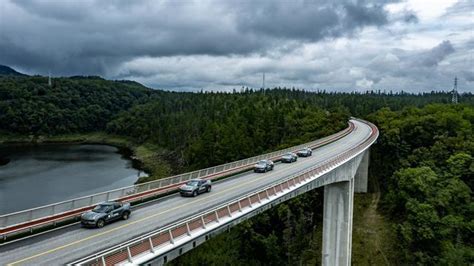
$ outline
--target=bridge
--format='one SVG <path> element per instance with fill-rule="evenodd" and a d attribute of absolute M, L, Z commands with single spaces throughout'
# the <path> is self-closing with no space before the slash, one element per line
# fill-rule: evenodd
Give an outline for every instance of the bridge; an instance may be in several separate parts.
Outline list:
<path fill-rule="evenodd" d="M 0 265 L 48 265 L 71 264 L 94 265 L 163 264 L 196 247 L 221 232 L 282 202 L 319 187 L 324 187 L 323 234 L 323 265 L 350 265 L 351 258 L 353 198 L 354 192 L 367 192 L 368 150 L 378 137 L 378 131 L 374 124 L 353 118 L 346 129 L 328 137 L 294 147 L 226 164 L 143 184 L 97 194 L 7 215 L 0 216 L 0 235 L 6 240 L 13 236 L 42 228 L 45 232 L 14 241 L 6 242 L 0 246 Z M 47 228 L 65 221 L 77 219 L 78 215 L 98 202 L 109 199 L 117 199 L 136 203 L 130 220 L 113 223 L 102 229 L 85 229 L 74 223 L 51 230 Z M 289 164 L 277 164 L 274 171 L 263 174 L 252 173 L 251 168 L 256 161 L 266 158 L 277 160 L 287 151 L 295 151 L 305 146 L 313 147 L 313 157 L 301 158 L 296 162 Z M 174 193 L 179 185 L 187 180 L 197 177 L 214 179 L 213 191 L 195 198 L 183 198 Z"/>

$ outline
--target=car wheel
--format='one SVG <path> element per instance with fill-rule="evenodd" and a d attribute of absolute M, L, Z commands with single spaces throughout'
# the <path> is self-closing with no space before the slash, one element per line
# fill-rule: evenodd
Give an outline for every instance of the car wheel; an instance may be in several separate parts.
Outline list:
<path fill-rule="evenodd" d="M 208 186 L 207 188 L 207 192 L 210 192 L 211 190 L 211 186 Z"/>
<path fill-rule="evenodd" d="M 96 223 L 97 228 L 100 228 L 104 227 L 105 223 L 106 222 L 102 219 L 99 219 Z"/>
<path fill-rule="evenodd" d="M 124 220 L 128 220 L 128 219 L 130 215 L 130 213 L 128 212 L 124 212 L 122 215 L 122 219 Z"/>
<path fill-rule="evenodd" d="M 194 190 L 192 196 L 195 197 L 199 194 L 198 193 L 197 190 Z"/>

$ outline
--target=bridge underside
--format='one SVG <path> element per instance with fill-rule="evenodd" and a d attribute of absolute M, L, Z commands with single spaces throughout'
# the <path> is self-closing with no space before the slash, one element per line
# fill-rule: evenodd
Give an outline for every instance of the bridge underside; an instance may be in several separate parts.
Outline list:
<path fill-rule="evenodd" d="M 162 265 L 205 242 L 215 235 L 228 230 L 233 226 L 262 212 L 267 210 L 280 203 L 319 187 L 324 186 L 323 239 L 323 247 L 322 251 L 323 259 L 323 265 L 350 265 L 351 259 L 353 200 L 354 192 L 367 192 L 367 187 L 368 150 L 331 171 L 321 176 L 315 178 L 303 185 L 281 194 L 276 198 L 269 201 L 264 201 L 260 204 L 252 206 L 250 210 L 244 211 L 240 216 L 225 220 L 221 220 L 218 225 L 208 229 L 203 233 L 190 236 L 188 241 L 182 242 L 171 247 L 165 253 L 150 254 L 132 264 L 141 263 L 149 265 Z"/>

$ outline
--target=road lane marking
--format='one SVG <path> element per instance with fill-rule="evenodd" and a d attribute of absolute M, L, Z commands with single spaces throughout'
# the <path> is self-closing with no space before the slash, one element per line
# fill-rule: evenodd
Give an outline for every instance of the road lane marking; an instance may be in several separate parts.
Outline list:
<path fill-rule="evenodd" d="M 268 175 L 262 175 L 262 177 L 258 177 L 249 181 L 240 184 L 214 193 L 206 197 L 202 197 L 197 199 L 175 207 L 166 210 L 162 212 L 151 215 L 125 224 L 84 238 L 61 246 L 45 251 L 17 261 L 6 264 L 12 266 L 45 255 L 64 249 L 68 247 L 73 246 L 86 241 L 102 236 L 116 231 L 138 223 L 161 215 L 175 210 L 184 207 L 203 201 L 211 197 L 222 194 L 228 191 L 254 183 L 261 180 L 265 178 L 269 178 Z M 280 171 L 283 173 L 284 171 Z"/>

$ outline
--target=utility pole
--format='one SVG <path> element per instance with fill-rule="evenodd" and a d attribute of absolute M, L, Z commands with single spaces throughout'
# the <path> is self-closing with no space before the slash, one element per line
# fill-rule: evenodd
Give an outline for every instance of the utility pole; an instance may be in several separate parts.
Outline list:
<path fill-rule="evenodd" d="M 48 73 L 48 86 L 51 87 L 52 86 L 51 75 L 50 70 Z"/>
<path fill-rule="evenodd" d="M 457 84 L 457 75 L 454 80 L 454 86 L 452 92 L 452 102 L 453 104 L 457 104 L 458 103 L 458 99 Z"/>
<path fill-rule="evenodd" d="M 262 87 L 265 91 L 265 72 L 263 72 L 262 81 Z"/>

